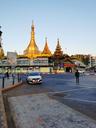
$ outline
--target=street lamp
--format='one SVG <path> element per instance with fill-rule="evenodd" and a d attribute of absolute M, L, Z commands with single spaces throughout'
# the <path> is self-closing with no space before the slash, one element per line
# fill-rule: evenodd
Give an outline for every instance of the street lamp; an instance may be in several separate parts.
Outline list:
<path fill-rule="evenodd" d="M 1 39 L 2 33 L 2 31 L 0 29 L 0 46 L 1 48 L 1 43 L 2 37 Z M 0 28 L 1 29 L 1 25 Z"/>
<path fill-rule="evenodd" d="M 1 25 L 0 27 L 0 56 L 1 66 L 2 64 L 2 57 L 4 56 L 4 52 L 2 48 L 2 36 Z M 3 69 L 3 65 L 2 68 Z M 1 71 L 3 72 L 3 70 Z"/>

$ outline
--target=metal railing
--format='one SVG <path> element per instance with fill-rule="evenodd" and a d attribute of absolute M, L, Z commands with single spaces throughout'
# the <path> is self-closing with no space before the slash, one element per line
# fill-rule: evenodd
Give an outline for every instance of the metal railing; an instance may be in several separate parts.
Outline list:
<path fill-rule="evenodd" d="M 16 83 L 20 82 L 21 80 L 19 72 L 18 74 L 9 74 L 9 76 L 6 76 L 6 74 L 0 74 L 0 81 L 1 85 L 0 83 L 1 87 L 0 88 L 4 88 L 8 86 L 9 85 L 14 85 Z"/>

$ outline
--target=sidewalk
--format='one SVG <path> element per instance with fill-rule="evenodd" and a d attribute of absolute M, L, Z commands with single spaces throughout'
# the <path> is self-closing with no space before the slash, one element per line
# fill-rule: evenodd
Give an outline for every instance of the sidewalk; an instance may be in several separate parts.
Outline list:
<path fill-rule="evenodd" d="M 7 125 L 5 112 L 4 106 L 3 99 L 1 91 L 0 92 L 0 128 L 8 128 Z"/>
<path fill-rule="evenodd" d="M 0 128 L 8 128 L 7 119 L 6 113 L 5 110 L 4 101 L 2 93 L 2 80 L 0 77 Z M 11 76 L 8 80 L 8 78 L 4 78 L 4 89 L 3 87 L 4 90 L 10 87 L 13 88 L 17 85 L 17 82 L 19 84 L 16 76 L 14 80 L 14 86 L 13 83 L 13 79 Z"/>
<path fill-rule="evenodd" d="M 35 94 L 22 96 L 12 97 L 8 98 L 9 103 L 11 110 L 12 115 L 16 125 L 16 128 L 96 128 L 96 122 L 88 117 L 76 111 L 61 103 L 55 100 L 48 97 L 47 93 L 43 93 L 39 94 Z"/>
<path fill-rule="evenodd" d="M 6 78 L 5 76 L 4 81 L 4 88 L 9 87 L 7 86 L 13 85 L 13 83 L 14 81 L 14 84 L 16 84 L 18 82 L 17 75 L 14 79 L 15 80 L 13 81 L 13 77 Z M 3 86 L 3 78 L 0 78 L 0 90 Z"/>

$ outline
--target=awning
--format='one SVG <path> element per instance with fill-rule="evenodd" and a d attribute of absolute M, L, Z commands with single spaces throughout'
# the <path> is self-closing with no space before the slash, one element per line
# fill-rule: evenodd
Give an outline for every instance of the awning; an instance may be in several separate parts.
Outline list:
<path fill-rule="evenodd" d="M 77 65 L 73 64 L 68 63 L 64 64 L 64 67 L 75 67 Z"/>

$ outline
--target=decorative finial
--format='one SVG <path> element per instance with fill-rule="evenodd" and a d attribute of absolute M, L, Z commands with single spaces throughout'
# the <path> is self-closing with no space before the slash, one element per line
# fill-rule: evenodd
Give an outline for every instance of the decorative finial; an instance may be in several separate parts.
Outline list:
<path fill-rule="evenodd" d="M 47 42 L 47 37 L 45 37 L 45 42 Z"/>
<path fill-rule="evenodd" d="M 32 26 L 34 26 L 34 21 L 32 19 Z"/>
<path fill-rule="evenodd" d="M 31 29 L 34 30 L 34 21 L 32 19 L 32 24 Z"/>
<path fill-rule="evenodd" d="M 59 39 L 58 37 L 57 42 L 59 45 Z"/>
<path fill-rule="evenodd" d="M 0 37 L 2 35 L 2 31 L 0 30 Z M 1 29 L 1 25 L 0 28 Z"/>

